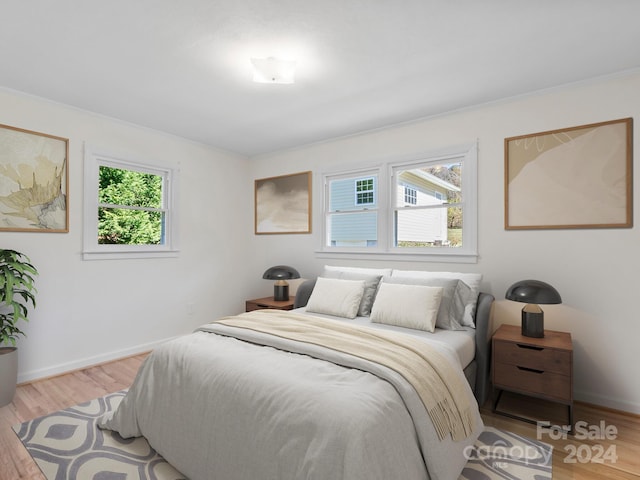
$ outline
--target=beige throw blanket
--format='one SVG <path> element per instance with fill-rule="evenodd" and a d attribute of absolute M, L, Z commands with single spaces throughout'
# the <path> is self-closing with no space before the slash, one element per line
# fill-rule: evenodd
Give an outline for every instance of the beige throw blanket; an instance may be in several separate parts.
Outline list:
<path fill-rule="evenodd" d="M 399 373 L 413 386 L 421 399 L 433 423 L 440 440 L 450 434 L 455 442 L 466 438 L 473 433 L 474 421 L 472 398 L 467 393 L 468 385 L 463 384 L 464 380 L 454 369 L 458 367 L 453 365 L 450 361 L 433 347 L 410 336 L 392 332 L 385 332 L 310 316 L 276 310 L 259 310 L 230 317 L 222 318 L 216 322 L 232 327 L 248 329 L 292 340 L 321 346 L 381 364 Z"/>

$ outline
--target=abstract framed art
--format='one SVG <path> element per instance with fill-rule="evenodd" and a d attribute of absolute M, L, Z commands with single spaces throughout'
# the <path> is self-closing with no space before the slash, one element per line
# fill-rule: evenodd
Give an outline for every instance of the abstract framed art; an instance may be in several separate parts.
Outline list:
<path fill-rule="evenodd" d="M 255 234 L 276 234 L 311 233 L 311 171 L 255 180 Z"/>
<path fill-rule="evenodd" d="M 0 231 L 51 232 L 61 232 L 65 233 L 69 231 L 68 196 L 68 139 L 0 124 Z"/>
<path fill-rule="evenodd" d="M 504 140 L 505 156 L 505 230 L 529 229 L 618 228 L 627 228 L 633 226 L 632 205 L 632 118 L 615 120 L 508 138 Z"/>

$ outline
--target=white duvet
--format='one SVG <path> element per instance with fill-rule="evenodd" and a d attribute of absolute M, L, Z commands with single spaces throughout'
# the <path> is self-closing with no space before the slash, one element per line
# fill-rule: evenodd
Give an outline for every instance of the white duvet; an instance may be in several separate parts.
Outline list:
<path fill-rule="evenodd" d="M 100 423 L 101 427 L 116 430 L 124 437 L 143 436 L 170 463 L 191 480 L 292 480 L 307 479 L 328 480 L 417 479 L 450 480 L 457 479 L 466 462 L 463 453 L 465 446 L 473 444 L 481 429 L 482 422 L 477 411 L 475 434 L 462 441 L 439 440 L 423 405 L 415 391 L 399 374 L 385 367 L 333 350 L 218 324 L 207 325 L 213 333 L 200 331 L 167 343 L 154 351 L 143 364 L 134 383 L 116 411 L 105 414 Z"/>

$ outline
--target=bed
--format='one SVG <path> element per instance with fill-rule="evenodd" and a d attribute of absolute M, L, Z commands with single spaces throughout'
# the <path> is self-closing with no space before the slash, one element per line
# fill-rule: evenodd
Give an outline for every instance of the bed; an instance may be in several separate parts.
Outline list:
<path fill-rule="evenodd" d="M 491 337 L 492 333 L 491 318 L 493 303 L 495 299 L 493 295 L 480 291 L 477 285 L 477 301 L 475 309 L 473 327 L 467 326 L 462 334 L 458 331 L 436 329 L 436 336 L 447 337 L 444 341 L 452 345 L 461 356 L 462 367 L 479 405 L 483 405 L 489 397 L 491 391 L 490 372 Z M 298 289 L 294 303 L 294 308 L 299 311 L 305 308 L 317 280 L 306 280 Z M 432 277 L 438 279 L 443 272 L 407 272 L 402 270 L 394 272 L 398 278 L 404 278 L 404 273 L 416 275 L 408 278 L 419 280 Z M 353 320 L 362 325 L 373 325 L 367 317 L 358 316 Z M 482 276 L 474 275 L 478 283 Z M 445 272 L 455 277 L 455 273 Z M 466 274 L 459 275 L 466 279 Z M 383 324 L 380 328 L 385 328 Z"/>
<path fill-rule="evenodd" d="M 392 478 L 445 480 L 458 478 L 466 462 L 464 452 L 483 430 L 477 402 L 483 402 L 488 392 L 488 350 L 492 297 L 473 289 L 472 326 L 457 325 L 456 329 L 433 329 L 425 339 L 426 333 L 406 334 L 407 328 L 378 321 L 386 297 L 436 291 L 442 301 L 444 287 L 433 287 L 434 279 L 390 280 L 394 272 L 373 273 L 347 269 L 331 270 L 326 268 L 322 277 L 299 286 L 293 312 L 258 311 L 222 318 L 157 348 L 144 363 L 127 394 L 117 409 L 104 415 L 98 425 L 114 430 L 125 438 L 143 436 L 170 463 L 190 480 L 291 479 L 388 479 Z M 351 318 L 321 311 L 329 303 L 331 309 L 349 308 Z M 360 315 L 367 292 L 371 293 L 368 315 Z M 377 277 L 376 289 L 372 290 L 364 278 Z M 360 298 L 351 293 L 361 287 Z M 404 307 L 410 317 L 415 310 Z M 401 304 L 410 307 L 410 299 Z"/>

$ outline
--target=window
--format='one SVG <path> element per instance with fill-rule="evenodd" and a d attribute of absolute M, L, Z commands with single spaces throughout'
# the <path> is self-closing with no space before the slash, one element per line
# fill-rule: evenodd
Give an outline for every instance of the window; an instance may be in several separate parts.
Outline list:
<path fill-rule="evenodd" d="M 378 227 L 377 194 L 376 190 L 377 176 L 370 176 L 365 173 L 357 176 L 347 175 L 336 175 L 328 179 L 327 187 L 331 193 L 325 197 L 328 202 L 326 209 L 326 244 L 332 247 L 369 247 L 376 246 L 378 242 Z"/>
<path fill-rule="evenodd" d="M 98 206 L 98 244 L 140 245 L 158 245 L 163 243 L 165 237 L 164 232 L 166 209 L 163 204 L 163 190 L 164 179 L 162 175 L 143 172 L 139 171 L 100 165 L 99 169 Z"/>
<path fill-rule="evenodd" d="M 394 247 L 403 248 L 429 248 L 446 246 L 456 248 L 462 247 L 462 181 L 463 177 L 462 162 L 460 158 L 452 158 L 442 163 L 427 162 L 422 164 L 402 165 L 392 168 L 398 190 L 403 189 L 402 199 L 399 194 L 393 207 L 394 223 Z M 407 184 L 414 186 L 410 190 L 414 193 L 413 202 L 407 202 Z"/>
<path fill-rule="evenodd" d="M 356 205 L 370 205 L 375 203 L 374 182 L 374 178 L 367 178 L 365 179 L 358 179 L 355 181 L 356 201 Z"/>
<path fill-rule="evenodd" d="M 321 253 L 359 256 L 364 255 L 415 255 L 422 259 L 468 262 L 476 260 L 477 212 L 476 186 L 477 168 L 477 147 L 473 144 L 402 161 L 388 162 L 374 168 L 348 172 L 324 174 L 324 238 Z M 355 205 L 348 200 L 355 197 Z"/>
<path fill-rule="evenodd" d="M 416 189 L 406 185 L 404 185 L 404 200 L 405 204 L 412 205 L 416 205 L 417 203 L 417 191 Z"/>
<path fill-rule="evenodd" d="M 85 208 L 84 259 L 160 256 L 175 256 L 174 205 L 173 193 L 176 174 L 174 170 L 136 163 L 95 152 L 88 147 L 85 153 Z"/>

